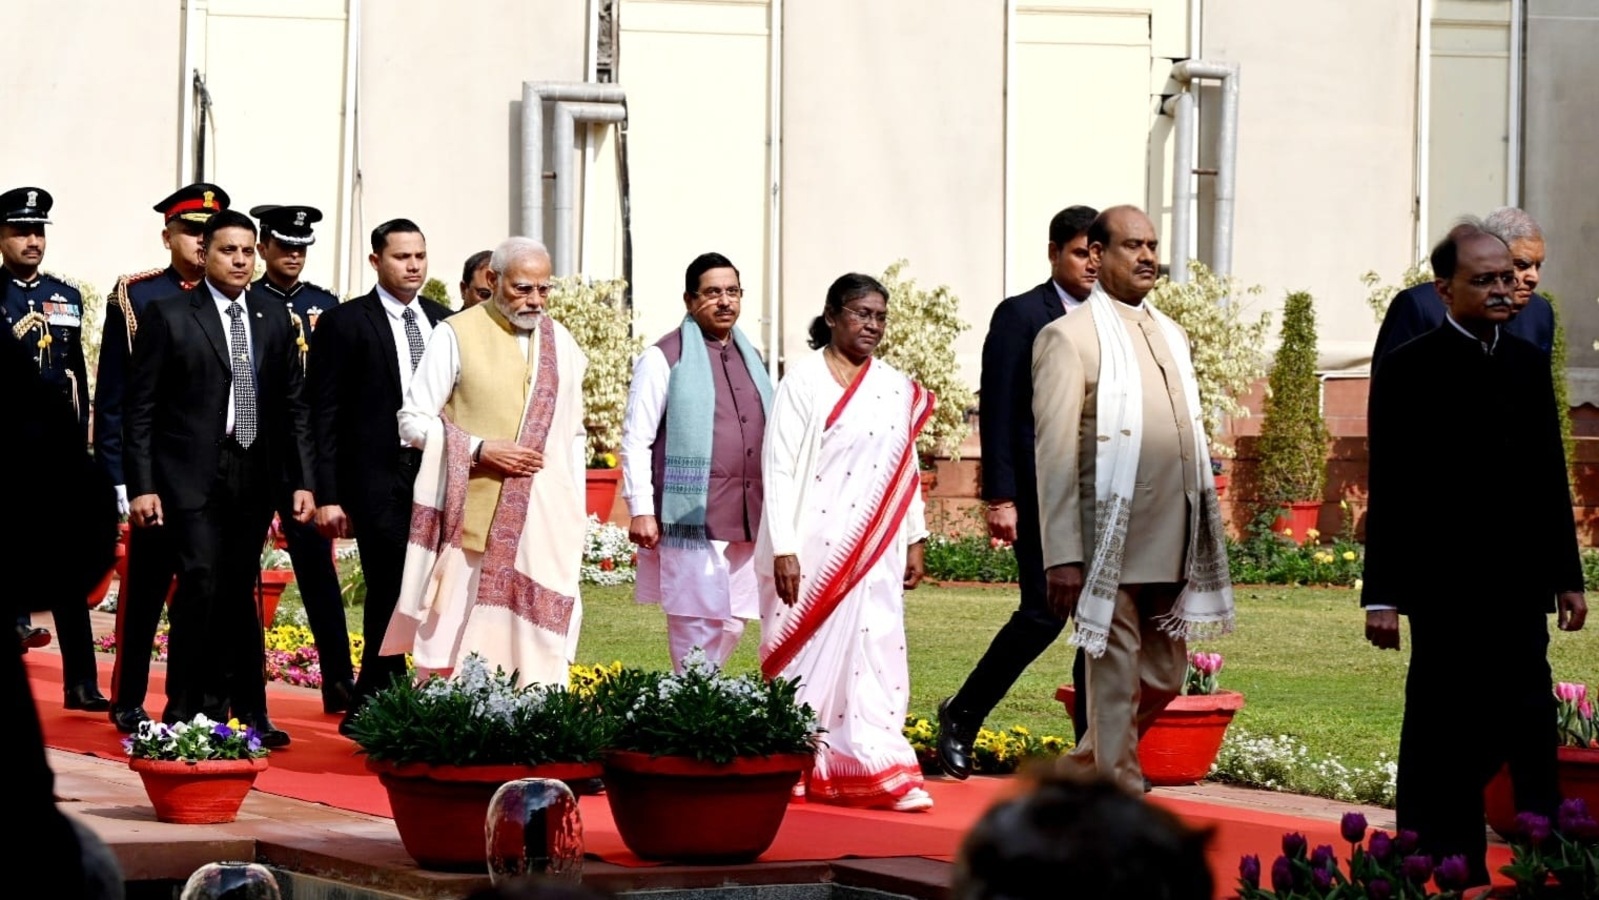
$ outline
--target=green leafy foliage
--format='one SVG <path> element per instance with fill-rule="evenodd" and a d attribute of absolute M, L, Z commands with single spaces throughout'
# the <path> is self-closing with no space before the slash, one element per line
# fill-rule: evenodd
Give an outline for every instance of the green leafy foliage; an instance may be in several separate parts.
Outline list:
<path fill-rule="evenodd" d="M 1554 323 L 1551 357 L 1552 378 L 1568 475 L 1568 481 L 1574 492 L 1576 485 L 1575 464 L 1576 442 L 1571 414 L 1569 383 L 1567 379 L 1568 344 L 1561 304 L 1554 294 L 1544 293 L 1551 306 Z"/>
<path fill-rule="evenodd" d="M 685 659 L 682 674 L 626 668 L 596 685 L 595 698 L 601 710 L 616 723 L 614 749 L 648 753 L 655 756 L 682 756 L 705 762 L 725 763 L 739 757 L 814 752 L 820 733 L 813 709 L 797 700 L 798 679 L 763 679 L 757 672 L 731 676 L 714 668 L 697 649 Z"/>
<path fill-rule="evenodd" d="M 935 395 L 936 409 L 917 439 L 917 451 L 924 460 L 941 453 L 952 459 L 959 459 L 959 446 L 968 434 L 967 411 L 976 405 L 975 394 L 958 373 L 953 348 L 958 335 L 972 326 L 961 316 L 959 299 L 943 284 L 932 290 L 919 290 L 914 279 L 900 277 L 908 262 L 900 260 L 889 266 L 880 279 L 890 295 L 887 299 L 889 321 L 875 355 L 913 379 Z"/>
<path fill-rule="evenodd" d="M 420 296 L 452 309 L 457 308 L 457 303 L 449 294 L 447 286 L 438 278 L 428 278 L 420 292 Z"/>
<path fill-rule="evenodd" d="M 1382 321 L 1393 298 L 1403 290 L 1416 285 L 1434 280 L 1434 274 L 1427 260 L 1421 260 L 1402 273 L 1397 285 L 1384 283 L 1382 277 L 1374 271 L 1369 271 L 1360 277 L 1360 281 L 1368 288 L 1367 302 L 1378 322 Z"/>
<path fill-rule="evenodd" d="M 626 283 L 620 279 L 592 281 L 580 276 L 556 278 L 546 308 L 549 315 L 569 330 L 588 360 L 583 389 L 588 458 L 593 461 L 619 448 L 633 363 L 643 348 L 643 339 L 632 334 L 633 313 L 623 305 Z"/>
<path fill-rule="evenodd" d="M 600 713 L 591 693 L 568 690 L 566 685 L 519 685 L 516 675 L 498 668 L 491 674 L 480 656 L 472 654 L 463 662 L 457 675 L 447 680 L 436 675 L 421 685 L 399 680 L 366 703 L 352 720 L 353 738 L 369 757 L 393 763 L 424 763 L 432 765 L 535 765 L 553 762 L 588 762 L 598 759 L 609 744 L 616 721 Z"/>
<path fill-rule="evenodd" d="M 1001 583 L 1013 583 L 1019 579 L 1019 569 L 1013 547 L 976 534 L 958 535 L 933 534 L 927 539 L 924 550 L 924 567 L 926 576 L 938 581 Z"/>
<path fill-rule="evenodd" d="M 1270 392 L 1264 406 L 1264 419 L 1257 445 L 1260 459 L 1258 473 L 1261 499 L 1270 504 L 1321 499 L 1325 481 L 1328 434 L 1320 410 L 1320 386 L 1316 371 L 1317 340 L 1313 299 L 1307 292 L 1290 293 L 1284 307 L 1281 339 L 1269 378 Z"/>

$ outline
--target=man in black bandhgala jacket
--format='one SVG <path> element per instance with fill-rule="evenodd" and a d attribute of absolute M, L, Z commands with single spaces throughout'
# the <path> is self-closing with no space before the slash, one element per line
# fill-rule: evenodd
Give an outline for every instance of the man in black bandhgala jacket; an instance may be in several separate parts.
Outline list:
<path fill-rule="evenodd" d="M 1369 402 L 1370 496 L 1363 592 L 1367 639 L 1380 648 L 1399 649 L 1399 614 L 1409 618 L 1411 651 L 1398 765 L 1397 814 L 1399 828 L 1417 831 L 1422 850 L 1436 857 L 1465 854 L 1476 884 L 1488 884 L 1482 790 L 1501 765 L 1510 765 L 1517 808 L 1553 817 L 1559 802 L 1556 774 L 1557 720 L 1548 659 L 1547 614 L 1557 610 L 1560 629 L 1574 632 L 1584 625 L 1586 603 L 1549 356 L 1501 327 L 1510 317 L 1515 274 L 1511 254 L 1502 240 L 1469 223 L 1456 227 L 1433 252 L 1432 264 L 1448 314 L 1440 327 L 1391 351 L 1373 377 Z M 1493 739 L 1471 736 L 1466 722 L 1473 722 Z"/>

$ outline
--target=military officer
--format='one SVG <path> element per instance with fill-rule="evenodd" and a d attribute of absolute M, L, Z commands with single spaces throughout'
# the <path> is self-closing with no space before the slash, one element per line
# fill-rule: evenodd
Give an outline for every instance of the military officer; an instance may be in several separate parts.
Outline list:
<path fill-rule="evenodd" d="M 227 207 L 231 199 L 219 186 L 201 182 L 183 187 L 152 207 L 163 217 L 162 242 L 170 255 L 169 266 L 119 277 L 108 299 L 99 360 L 94 401 L 94 452 L 116 486 L 119 509 L 126 517 L 128 506 L 122 460 L 122 416 L 126 374 L 139 316 L 152 301 L 192 290 L 204 276 L 201 230 L 210 218 Z M 148 687 L 150 653 L 163 605 L 170 594 L 177 565 L 164 528 L 133 528 L 128 551 L 128 583 L 120 588 L 116 625 L 117 649 L 112 679 L 111 719 L 122 732 L 135 732 L 140 722 L 150 718 L 143 706 Z M 169 696 L 177 696 L 169 683 Z"/>
<path fill-rule="evenodd" d="M 321 664 L 323 705 L 326 713 L 347 712 L 355 696 L 353 663 L 338 576 L 332 560 L 332 543 L 310 523 L 297 523 L 292 516 L 292 492 L 286 484 L 278 503 L 278 521 L 283 532 Z M 321 211 L 308 206 L 261 205 L 252 208 L 249 214 L 260 222 L 258 253 L 265 265 L 264 275 L 250 286 L 251 294 L 276 299 L 289 307 L 303 366 L 311 334 L 320 315 L 338 304 L 338 298 L 329 291 L 300 279 L 309 247 L 316 241 L 312 226 L 323 218 Z"/>
<path fill-rule="evenodd" d="M 0 303 L 8 327 L 36 359 L 43 381 L 63 392 L 75 410 L 85 446 L 89 407 L 86 365 L 81 341 L 82 301 L 80 291 L 40 269 L 46 249 L 46 230 L 54 200 L 47 190 L 25 186 L 0 193 Z M 110 705 L 99 689 L 87 606 L 81 598 L 53 610 L 63 661 L 66 709 L 103 711 Z M 22 651 L 47 644 L 52 637 L 46 629 L 35 627 L 25 613 L 16 622 Z"/>

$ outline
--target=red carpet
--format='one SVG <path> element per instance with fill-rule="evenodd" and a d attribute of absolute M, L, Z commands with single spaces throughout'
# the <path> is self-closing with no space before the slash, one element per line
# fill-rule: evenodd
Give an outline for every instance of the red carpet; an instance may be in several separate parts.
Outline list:
<path fill-rule="evenodd" d="M 761 860 L 782 861 L 918 856 L 951 862 L 968 827 L 994 802 L 1016 786 L 1014 779 L 978 777 L 962 783 L 934 778 L 926 785 L 937 805 L 925 815 L 848 809 L 817 804 L 792 804 L 775 843 Z M 268 686 L 271 717 L 294 737 L 290 748 L 272 753 L 270 767 L 257 779 L 256 788 L 268 793 L 384 817 L 391 815 L 385 791 L 365 767 L 351 742 L 337 734 L 338 717 L 322 713 L 318 691 L 273 684 Z M 1216 829 L 1209 854 L 1220 897 L 1232 895 L 1240 856 L 1251 853 L 1260 855 L 1268 868 L 1279 851 L 1283 832 L 1304 832 L 1311 846 L 1331 844 L 1343 855 L 1347 848 L 1340 838 L 1337 823 L 1171 798 L 1154 799 L 1192 824 Z M 37 652 L 24 656 L 49 747 L 114 759 L 124 759 L 119 736 L 103 714 L 68 712 L 61 707 L 62 679 L 59 654 Z M 587 851 L 602 861 L 627 866 L 649 866 L 622 846 L 604 797 L 584 797 L 581 802 Z M 164 686 L 160 666 L 153 668 L 149 710 L 156 714 Z M 1508 848 L 1490 846 L 1490 872 L 1509 861 Z M 102 665 L 102 685 L 109 681 L 109 663 Z"/>

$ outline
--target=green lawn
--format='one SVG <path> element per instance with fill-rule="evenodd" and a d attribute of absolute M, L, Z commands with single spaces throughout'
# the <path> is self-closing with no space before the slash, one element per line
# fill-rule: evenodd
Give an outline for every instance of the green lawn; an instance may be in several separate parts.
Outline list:
<path fill-rule="evenodd" d="M 1257 734 L 1295 736 L 1315 754 L 1334 756 L 1351 765 L 1370 765 L 1380 754 L 1395 755 L 1402 708 L 1406 653 L 1382 653 L 1365 643 L 1355 594 L 1349 588 L 1238 587 L 1239 621 L 1238 633 L 1206 646 L 1225 655 L 1221 686 L 1244 692 L 1248 699 L 1235 724 Z M 911 654 L 912 712 L 931 717 L 940 699 L 954 692 L 1016 604 L 1014 588 L 921 588 L 907 595 L 907 628 Z M 662 614 L 657 608 L 633 603 L 631 586 L 608 588 L 584 588 L 585 615 L 577 662 L 591 664 L 620 660 L 629 665 L 664 668 L 669 665 Z M 1035 734 L 1070 735 L 1070 719 L 1053 697 L 1055 687 L 1069 678 L 1073 650 L 1062 640 L 1040 657 L 989 719 L 989 727 L 1028 726 Z M 1551 655 L 1556 679 L 1599 685 L 1599 618 L 1578 634 L 1552 632 Z M 753 624 L 729 666 L 736 671 L 756 668 L 757 629 Z M 1492 647 L 1463 649 L 1484 658 L 1484 677 L 1491 675 Z M 1477 723 L 1468 718 L 1459 723 L 1462 740 L 1480 735 Z M 351 610 L 352 630 L 360 630 L 359 608 Z M 291 592 L 285 603 L 298 605 Z"/>

